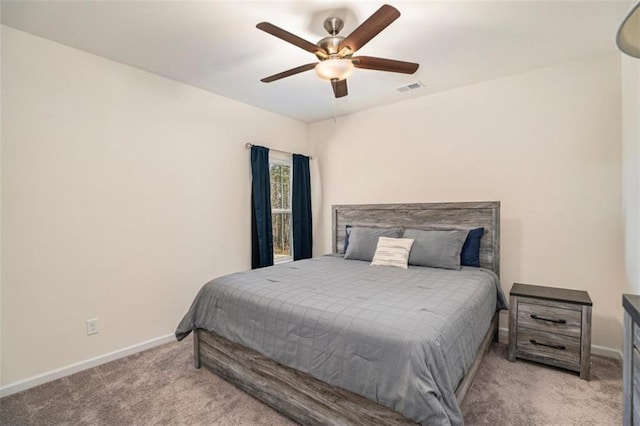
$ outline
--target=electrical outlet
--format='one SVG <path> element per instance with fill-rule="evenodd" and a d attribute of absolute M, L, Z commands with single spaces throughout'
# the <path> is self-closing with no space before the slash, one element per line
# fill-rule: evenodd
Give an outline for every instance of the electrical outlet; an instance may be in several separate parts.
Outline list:
<path fill-rule="evenodd" d="M 87 335 L 91 335 L 99 333 L 98 328 L 98 320 L 97 318 L 93 318 L 86 321 Z"/>

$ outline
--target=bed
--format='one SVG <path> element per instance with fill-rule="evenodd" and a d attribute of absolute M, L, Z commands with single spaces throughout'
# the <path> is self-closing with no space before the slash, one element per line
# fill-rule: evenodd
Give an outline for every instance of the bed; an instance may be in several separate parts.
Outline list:
<path fill-rule="evenodd" d="M 339 205 L 333 207 L 333 254 L 311 259 L 220 277 L 204 286 L 175 333 L 180 341 L 193 331 L 195 367 L 203 365 L 301 424 L 463 424 L 459 406 L 470 386 L 484 354 L 497 334 L 497 311 L 507 306 L 499 284 L 499 202 L 472 203 L 387 204 L 379 205 Z M 346 259 L 341 255 L 345 242 L 347 226 L 359 227 L 419 229 L 423 230 L 484 228 L 480 249 L 480 268 L 464 267 L 458 271 L 416 266 L 405 270 L 387 267 L 371 267 L 368 262 Z"/>

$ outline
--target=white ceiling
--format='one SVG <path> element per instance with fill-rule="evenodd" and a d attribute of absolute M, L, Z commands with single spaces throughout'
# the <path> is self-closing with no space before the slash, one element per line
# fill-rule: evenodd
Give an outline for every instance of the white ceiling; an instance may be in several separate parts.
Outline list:
<path fill-rule="evenodd" d="M 230 98 L 306 122 L 312 122 L 349 113 L 457 87 L 551 65 L 555 63 L 616 51 L 615 38 L 617 28 L 633 3 L 627 0 L 587 1 L 390 1 L 403 15 L 357 53 L 420 63 L 417 74 L 409 75 L 357 69 L 348 81 L 349 96 L 334 100 L 330 84 L 321 80 L 311 71 L 270 83 L 260 83 L 261 78 L 316 60 L 314 55 L 254 28 L 258 22 L 268 21 L 314 43 L 327 34 L 321 25 L 327 16 L 340 16 L 346 21 L 341 35 L 347 35 L 382 5 L 382 1 L 152 1 L 2 1 L 2 23 L 45 38 L 182 82 Z M 395 88 L 416 81 L 424 82 L 425 88 L 401 93 Z"/>

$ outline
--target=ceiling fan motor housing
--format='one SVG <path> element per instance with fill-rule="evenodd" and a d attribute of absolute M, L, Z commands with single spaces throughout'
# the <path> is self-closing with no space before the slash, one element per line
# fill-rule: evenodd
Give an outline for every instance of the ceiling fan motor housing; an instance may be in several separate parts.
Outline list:
<path fill-rule="evenodd" d="M 345 38 L 341 36 L 330 36 L 322 39 L 316 44 L 327 52 L 329 56 L 333 56 L 338 54 L 339 50 L 339 46 L 343 39 Z M 321 56 L 315 55 L 321 59 L 325 59 Z"/>
<path fill-rule="evenodd" d="M 327 55 L 319 54 L 315 54 L 321 61 L 330 58 L 336 58 L 337 56 L 344 57 L 349 56 L 344 54 L 345 52 L 339 52 L 339 44 L 346 38 L 338 35 L 338 34 L 342 29 L 344 25 L 342 19 L 335 17 L 329 17 L 324 22 L 324 27 L 331 35 L 318 41 L 317 45 L 327 53 Z M 342 55 L 338 54 L 342 53 Z"/>
<path fill-rule="evenodd" d="M 331 35 L 318 41 L 317 45 L 327 53 L 329 57 L 336 57 L 339 53 L 339 46 L 344 37 L 336 35 L 342 30 L 344 25 L 342 19 L 335 17 L 329 17 L 324 22 L 324 27 Z M 327 59 L 327 56 L 320 54 L 315 55 L 321 60 Z"/>

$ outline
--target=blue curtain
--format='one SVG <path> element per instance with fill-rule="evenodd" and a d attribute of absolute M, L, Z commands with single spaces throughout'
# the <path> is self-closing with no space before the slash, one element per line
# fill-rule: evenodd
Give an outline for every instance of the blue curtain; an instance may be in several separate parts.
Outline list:
<path fill-rule="evenodd" d="M 273 248 L 272 223 L 270 189 L 269 149 L 259 146 L 251 146 L 252 193 L 252 269 L 274 265 Z"/>
<path fill-rule="evenodd" d="M 293 154 L 293 172 L 292 195 L 293 246 L 294 260 L 306 259 L 312 257 L 312 223 L 311 200 L 310 172 L 309 167 L 309 157 L 303 155 Z"/>

